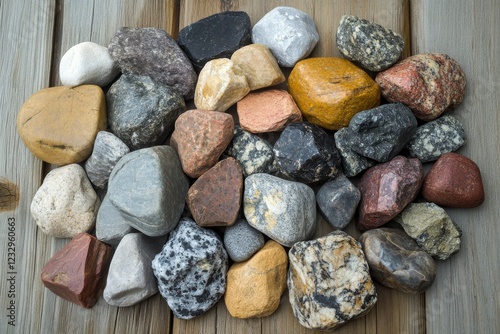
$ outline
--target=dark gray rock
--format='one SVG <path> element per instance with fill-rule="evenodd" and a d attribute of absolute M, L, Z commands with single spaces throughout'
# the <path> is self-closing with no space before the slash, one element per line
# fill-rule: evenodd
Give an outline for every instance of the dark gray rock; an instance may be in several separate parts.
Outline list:
<path fill-rule="evenodd" d="M 102 202 L 97 215 L 96 222 L 95 231 L 97 239 L 112 246 L 117 246 L 124 236 L 134 231 L 134 230 L 129 224 L 127 219 L 121 215 L 121 214 L 113 205 L 109 200 L 109 196 L 105 196 Z"/>
<path fill-rule="evenodd" d="M 344 174 L 348 177 L 352 177 L 357 175 L 375 164 L 376 163 L 372 160 L 362 156 L 357 153 L 350 147 L 351 143 L 349 136 L 350 132 L 347 127 L 342 128 L 335 132 L 334 136 L 335 140 L 335 144 L 341 157 L 342 163 L 342 167 Z"/>
<path fill-rule="evenodd" d="M 241 262 L 248 259 L 265 245 L 264 235 L 260 232 L 249 225 L 247 221 L 243 219 L 239 219 L 235 224 L 226 228 L 224 234 L 224 246 L 230 258 L 235 262 Z"/>

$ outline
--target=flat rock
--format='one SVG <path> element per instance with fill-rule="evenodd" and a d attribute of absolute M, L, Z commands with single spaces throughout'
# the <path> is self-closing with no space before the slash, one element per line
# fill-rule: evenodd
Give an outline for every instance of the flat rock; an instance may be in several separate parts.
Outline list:
<path fill-rule="evenodd" d="M 335 144 L 337 148 L 341 158 L 342 164 L 342 169 L 344 173 L 347 177 L 352 177 L 357 175 L 375 164 L 373 160 L 367 158 L 355 152 L 351 147 L 352 141 L 350 137 L 351 133 L 347 127 L 342 128 L 335 132 L 334 136 L 335 140 Z"/>
<path fill-rule="evenodd" d="M 105 196 L 103 199 L 96 217 L 95 232 L 97 239 L 110 245 L 116 247 L 124 236 L 135 231 L 128 223 L 128 219 L 119 212 L 109 200 L 109 196 Z"/>
<path fill-rule="evenodd" d="M 235 262 L 239 262 L 246 261 L 260 249 L 264 246 L 264 235 L 259 231 L 250 226 L 245 219 L 238 219 L 235 224 L 226 228 L 224 232 L 224 239 L 223 239 L 225 248 L 230 258 Z"/>

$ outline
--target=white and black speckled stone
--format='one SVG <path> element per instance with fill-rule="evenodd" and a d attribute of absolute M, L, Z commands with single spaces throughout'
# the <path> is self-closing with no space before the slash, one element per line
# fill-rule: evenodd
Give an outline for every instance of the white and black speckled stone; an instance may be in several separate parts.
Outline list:
<path fill-rule="evenodd" d="M 422 162 L 428 162 L 437 160 L 442 154 L 455 151 L 463 145 L 466 141 L 466 135 L 462 124 L 457 119 L 450 115 L 446 115 L 429 122 L 417 128 L 417 129 L 407 145 L 410 156 L 418 158 Z"/>
<path fill-rule="evenodd" d="M 349 131 L 347 127 L 342 128 L 335 132 L 334 136 L 335 140 L 335 144 L 341 157 L 342 163 L 342 167 L 344 174 L 348 177 L 352 177 L 357 175 L 375 164 L 373 160 L 367 158 L 360 155 L 354 151 L 352 149 L 350 146 L 351 142 L 349 139 Z"/>
<path fill-rule="evenodd" d="M 336 35 L 336 43 L 339 50 L 344 57 L 352 61 L 358 62 L 362 66 L 368 70 L 377 72 L 388 68 L 396 62 L 401 57 L 404 46 L 404 40 L 402 36 L 389 29 L 383 27 L 377 24 L 361 18 L 349 15 L 344 15 L 341 19 Z"/>
<path fill-rule="evenodd" d="M 117 246 L 124 236 L 134 231 L 134 230 L 129 224 L 127 219 L 123 216 L 120 213 L 111 203 L 106 195 L 103 199 L 97 215 L 96 221 L 95 232 L 97 239 L 112 246 Z"/>
<path fill-rule="evenodd" d="M 176 317 L 183 319 L 190 319 L 202 314 L 215 305 L 225 292 L 226 286 L 226 275 L 228 267 L 228 257 L 222 242 L 215 232 L 198 226 L 194 221 L 188 218 L 182 218 L 177 227 L 172 232 L 168 241 L 160 253 L 156 255 L 152 262 L 153 271 L 158 280 L 158 287 L 161 294 L 166 301 Z"/>
<path fill-rule="evenodd" d="M 230 258 L 235 262 L 241 262 L 248 259 L 260 249 L 263 247 L 265 242 L 263 234 L 249 225 L 247 221 L 243 219 L 239 219 L 235 224 L 226 228 L 224 234 L 224 246 Z"/>

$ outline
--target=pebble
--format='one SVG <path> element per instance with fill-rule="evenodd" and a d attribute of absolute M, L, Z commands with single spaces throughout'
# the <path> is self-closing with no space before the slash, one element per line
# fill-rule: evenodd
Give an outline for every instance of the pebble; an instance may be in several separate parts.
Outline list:
<path fill-rule="evenodd" d="M 90 308 L 95 305 L 101 294 L 112 253 L 111 247 L 101 242 L 91 235 L 86 233 L 82 233 L 77 235 L 68 243 L 51 257 L 42 269 L 40 275 L 43 285 L 59 297 L 86 308 Z"/>
<path fill-rule="evenodd" d="M 408 235 L 415 240 L 418 245 L 425 251 L 432 256 L 441 260 L 445 260 L 460 250 L 462 233 L 459 227 L 453 222 L 444 209 L 433 203 L 410 203 L 395 219 L 403 228 Z"/>
<path fill-rule="evenodd" d="M 375 72 L 384 70 L 395 64 L 402 54 L 404 46 L 404 41 L 402 36 L 395 32 L 380 25 L 358 17 L 350 15 L 343 15 L 336 33 L 336 44 L 341 54 L 346 58 L 352 61 L 360 63 L 362 67 Z"/>
<path fill-rule="evenodd" d="M 264 246 L 264 235 L 259 231 L 250 226 L 245 219 L 238 219 L 235 224 L 226 228 L 224 232 L 224 245 L 227 252 L 232 261 L 237 262 L 246 261 L 260 249 Z"/>
<path fill-rule="evenodd" d="M 177 152 L 182 165 L 183 171 L 189 176 L 193 178 L 197 178 L 216 164 L 220 157 L 231 141 L 234 130 L 234 120 L 230 114 L 213 111 L 190 110 L 180 115 L 175 124 L 175 129 L 170 139 L 170 143 Z"/>
<path fill-rule="evenodd" d="M 341 157 L 342 164 L 342 168 L 344 173 L 347 177 L 353 177 L 357 175 L 375 164 L 374 161 L 356 153 L 351 147 L 352 143 L 350 139 L 350 130 L 346 127 L 342 128 L 335 132 L 334 136 L 335 140 L 335 144 Z"/>
<path fill-rule="evenodd" d="M 422 194 L 426 201 L 437 203 L 437 205 L 446 207 L 467 208 L 477 207 L 484 202 L 485 196 L 481 174 L 479 168 L 475 162 L 460 154 L 451 152 L 443 154 L 435 163 L 431 168 L 425 177 L 422 189 Z"/>
<path fill-rule="evenodd" d="M 397 156 L 390 161 L 373 166 L 363 174 L 360 181 L 357 185 L 361 193 L 361 199 L 359 207 L 359 217 L 356 223 L 356 227 L 361 230 L 365 230 L 378 227 L 388 222 L 403 210 L 405 206 L 414 200 L 417 196 L 420 190 L 423 179 L 423 168 L 421 163 L 418 159 L 412 158 L 409 159 L 402 156 Z"/>
<path fill-rule="evenodd" d="M 295 8 L 279 6 L 270 11 L 255 24 L 252 30 L 252 39 L 253 43 L 266 45 L 271 51 L 276 58 L 280 66 L 287 67 L 293 67 L 298 61 L 307 57 L 313 50 L 319 40 L 319 35 L 312 17 L 308 14 Z"/>
<path fill-rule="evenodd" d="M 249 224 L 272 239 L 287 247 L 291 247 L 294 243 L 310 238 L 314 233 L 316 226 L 316 205 L 314 191 L 308 186 L 302 183 L 285 180 L 268 174 L 258 173 L 250 176 L 245 179 L 244 193 L 243 201 L 244 205 L 244 214 Z"/>
<path fill-rule="evenodd" d="M 82 162 L 90 156 L 94 142 L 98 132 L 106 129 L 107 121 L 105 97 L 101 87 L 94 85 L 84 85 L 75 87 L 63 86 L 43 89 L 30 96 L 20 109 L 17 118 L 17 126 L 18 132 L 25 145 L 35 156 L 44 161 L 52 164 L 63 165 Z"/>
<path fill-rule="evenodd" d="M 109 200 L 109 196 L 105 196 L 103 199 L 96 217 L 95 232 L 97 239 L 110 245 L 116 247 L 124 236 L 135 231 L 129 224 L 127 218 L 121 215 L 121 214 L 113 205 Z"/>
<path fill-rule="evenodd" d="M 313 123 L 330 130 L 337 130 L 347 126 L 352 117 L 359 112 L 373 108 L 380 104 L 380 94 L 378 85 L 361 69 L 345 59 L 332 57 L 302 59 L 291 71 L 288 81 L 288 88 L 307 121 Z"/>
<path fill-rule="evenodd" d="M 159 291 L 176 317 L 182 319 L 190 319 L 202 314 L 215 305 L 225 292 L 226 288 L 226 276 L 228 265 L 228 257 L 222 242 L 215 232 L 199 227 L 192 219 L 182 218 L 177 227 L 170 235 L 169 239 L 160 253 L 156 255 L 152 262 L 152 266 L 154 273 L 157 278 Z"/>
<path fill-rule="evenodd" d="M 289 291 L 289 299 L 293 312 L 301 325 L 311 329 L 330 330 L 337 328 L 351 319 L 365 315 L 375 304 L 377 300 L 375 286 L 370 276 L 368 266 L 360 244 L 350 236 L 341 231 L 334 231 L 326 236 L 313 240 L 295 243 L 289 252 L 289 258 L 290 264 L 287 283 Z"/>
<path fill-rule="evenodd" d="M 464 97 L 466 82 L 465 74 L 459 64 L 453 59 L 445 54 L 433 53 L 417 54 L 406 58 L 392 67 L 378 74 L 375 79 L 380 87 L 382 95 L 390 102 L 399 102 L 403 103 L 412 109 L 416 117 L 425 121 L 430 121 L 440 116 L 445 110 L 454 108 L 461 103 Z"/>
<path fill-rule="evenodd" d="M 208 61 L 219 58 L 230 58 L 235 51 L 251 43 L 251 24 L 249 15 L 241 11 L 226 11 L 206 17 L 185 27 L 179 31 L 177 42 L 181 48 L 190 59 L 196 71 L 200 71 Z"/>
<path fill-rule="evenodd" d="M 281 245 L 271 240 L 266 243 L 264 247 L 248 260 L 244 262 L 232 264 L 227 273 L 227 288 L 224 297 L 225 304 L 230 315 L 235 318 L 242 318 L 242 319 L 268 316 L 274 313 L 279 307 L 281 296 L 286 289 L 288 259 L 286 251 Z"/>
<path fill-rule="evenodd" d="M 71 47 L 62 57 L 59 66 L 59 74 L 62 85 L 67 86 L 77 86 L 85 84 L 97 85 L 103 87 L 111 83 L 115 77 L 120 73 L 119 69 L 115 64 L 109 53 L 107 48 L 98 44 L 91 42 L 83 42 Z"/>
<path fill-rule="evenodd" d="M 35 194 L 31 203 L 31 213 L 36 223 L 43 233 L 56 238 L 71 238 L 82 232 L 86 232 L 90 230 L 94 227 L 98 210 L 101 202 L 81 166 L 77 164 L 72 164 L 54 169 L 48 173 L 40 187 Z"/>
<path fill-rule="evenodd" d="M 373 279 L 383 285 L 389 288 L 412 294 L 422 293 L 432 285 L 436 276 L 436 266 L 433 258 L 419 247 L 414 240 L 401 230 L 392 228 L 379 228 L 364 232 L 360 237 L 359 241 L 362 245 L 370 270 Z"/>
<path fill-rule="evenodd" d="M 335 178 L 340 172 L 341 159 L 334 142 L 323 129 L 313 123 L 290 123 L 280 135 L 273 148 L 277 165 L 278 171 L 287 177 L 300 182 L 307 183 L 312 183 L 326 181 Z"/>
<path fill-rule="evenodd" d="M 359 189 L 354 186 L 347 177 L 341 174 L 335 178 L 335 179 L 324 184 L 319 190 L 316 195 L 316 200 L 320 213 L 329 224 L 335 229 L 339 230 L 345 228 L 353 218 L 360 201 L 361 195 Z"/>
<path fill-rule="evenodd" d="M 407 145 L 409 156 L 418 158 L 423 162 L 428 162 L 437 160 L 442 154 L 455 151 L 463 145 L 466 141 L 466 135 L 462 124 L 457 119 L 450 115 L 444 115 L 417 128 L 417 129 Z"/>
<path fill-rule="evenodd" d="M 107 194 L 111 203 L 127 220 L 131 227 L 149 236 L 160 236 L 165 235 L 175 228 L 182 214 L 189 185 L 187 177 L 183 173 L 178 157 L 174 150 L 168 146 L 157 146 L 138 150 L 125 155 L 118 163 L 113 170 L 110 177 Z"/>

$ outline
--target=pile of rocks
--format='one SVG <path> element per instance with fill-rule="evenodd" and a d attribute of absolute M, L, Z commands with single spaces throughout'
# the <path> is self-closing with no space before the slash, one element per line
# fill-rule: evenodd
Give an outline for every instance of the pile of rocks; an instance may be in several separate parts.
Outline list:
<path fill-rule="evenodd" d="M 441 207 L 476 207 L 485 200 L 478 165 L 455 151 L 467 141 L 462 124 L 450 114 L 440 115 L 458 105 L 464 98 L 465 76 L 459 65 L 447 55 L 431 53 L 412 56 L 400 61 L 404 44 L 402 36 L 374 23 L 352 16 L 343 16 L 335 38 L 343 57 L 307 58 L 320 38 L 310 15 L 290 7 L 276 7 L 253 26 L 245 12 L 221 12 L 182 28 L 177 41 L 160 28 L 120 28 L 106 48 L 89 42 L 76 45 L 62 57 L 59 70 L 63 86 L 44 89 L 31 96 L 18 113 L 18 130 L 26 146 L 41 160 L 62 166 L 51 171 L 32 200 L 31 212 L 41 231 L 53 237 L 73 239 L 42 268 L 42 281 L 53 293 L 85 307 L 93 307 L 104 287 L 103 297 L 111 306 L 132 306 L 160 291 L 177 318 L 189 319 L 204 313 L 223 297 L 230 315 L 241 318 L 270 316 L 279 306 L 281 296 L 287 287 L 293 312 L 303 326 L 316 329 L 331 329 L 368 312 L 377 300 L 374 282 L 409 293 L 421 293 L 431 285 L 436 275 L 434 259 L 445 260 L 460 249 L 460 230 Z M 336 231 L 312 240 L 317 225 L 317 210 Z M 363 232 L 358 241 L 342 231 L 357 214 L 356 227 Z M 285 81 L 281 67 L 292 67 L 287 90 L 270 88 Z M 425 176 L 422 163 L 435 162 Z M 187 110 L 186 102 L 192 99 L 196 109 Z M 391 220 L 403 228 L 384 227 Z M 237 115 L 224 112 L 235 105 Z M 389 103 L 380 105 L 381 96 Z"/>

